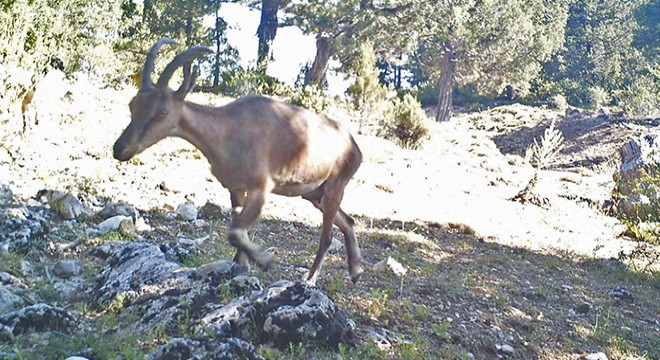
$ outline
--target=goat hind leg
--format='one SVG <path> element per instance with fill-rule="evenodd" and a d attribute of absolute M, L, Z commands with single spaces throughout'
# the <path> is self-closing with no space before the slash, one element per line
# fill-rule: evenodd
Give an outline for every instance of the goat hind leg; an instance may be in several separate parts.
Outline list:
<path fill-rule="evenodd" d="M 312 266 L 308 274 L 307 282 L 311 284 L 315 284 L 319 273 L 332 240 L 332 229 L 339 207 L 343 194 L 343 186 L 337 186 L 340 184 L 326 182 L 319 202 L 318 196 L 312 197 L 305 197 L 309 200 L 318 208 L 323 212 L 323 219 L 318 251 Z"/>
<path fill-rule="evenodd" d="M 355 284 L 363 272 L 361 265 L 362 260 L 354 229 L 355 221 L 338 206 L 336 214 L 333 220 L 334 225 L 338 226 L 343 233 L 347 252 L 347 260 L 351 279 Z M 320 188 L 315 191 L 304 196 L 305 199 L 309 201 L 318 209 L 323 212 L 324 210 L 321 204 L 321 200 L 324 194 L 323 188 Z M 343 189 L 341 192 L 343 198 Z"/>
<path fill-rule="evenodd" d="M 355 222 L 352 217 L 347 214 L 340 208 L 339 208 L 334 220 L 335 225 L 337 225 L 343 233 L 344 237 L 347 254 L 347 259 L 349 271 L 353 283 L 357 282 L 364 271 L 361 265 L 362 257 L 361 259 L 360 249 L 356 237 L 354 228 Z"/>

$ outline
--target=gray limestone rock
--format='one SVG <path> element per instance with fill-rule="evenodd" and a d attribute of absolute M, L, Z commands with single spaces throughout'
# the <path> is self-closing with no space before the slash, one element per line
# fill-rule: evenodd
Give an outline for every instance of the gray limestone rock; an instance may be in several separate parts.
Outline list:
<path fill-rule="evenodd" d="M 8 313 L 0 317 L 0 324 L 9 328 L 14 336 L 31 332 L 36 332 L 57 331 L 65 333 L 71 333 L 75 328 L 77 323 L 75 318 L 66 310 L 42 303 L 25 307 L 16 311 Z"/>
<path fill-rule="evenodd" d="M 68 278 L 78 276 L 82 273 L 82 266 L 80 261 L 76 260 L 60 260 L 54 265 L 53 269 L 53 273 L 57 276 L 63 278 Z"/>

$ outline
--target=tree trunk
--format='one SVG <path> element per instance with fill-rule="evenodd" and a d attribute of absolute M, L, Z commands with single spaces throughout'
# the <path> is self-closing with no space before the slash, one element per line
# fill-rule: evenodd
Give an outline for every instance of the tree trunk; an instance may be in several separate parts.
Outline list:
<path fill-rule="evenodd" d="M 216 50 L 214 59 L 213 76 L 213 83 L 212 87 L 216 90 L 219 85 L 220 73 L 220 24 L 221 18 L 219 14 L 220 5 L 220 1 L 216 0 L 214 6 L 215 4 L 215 28 L 214 39 L 216 46 Z"/>
<path fill-rule="evenodd" d="M 439 93 L 438 106 L 436 116 L 436 120 L 440 122 L 449 120 L 452 114 L 454 77 L 455 67 L 455 55 L 450 44 L 446 44 L 441 61 L 441 72 L 439 80 Z"/>
<path fill-rule="evenodd" d="M 321 86 L 324 81 L 325 81 L 328 64 L 332 51 L 327 38 L 323 37 L 319 37 L 316 41 L 316 55 L 312 66 L 305 75 L 304 85 L 314 85 Z"/>
<path fill-rule="evenodd" d="M 265 74 L 267 70 L 269 63 L 273 56 L 272 53 L 272 46 L 278 27 L 278 20 L 277 15 L 281 0 L 262 0 L 261 17 L 259 26 L 257 31 L 258 41 L 257 70 Z"/>
<path fill-rule="evenodd" d="M 186 40 L 186 47 L 191 48 L 189 47 L 193 46 L 192 41 L 193 43 L 192 36 L 192 32 L 193 22 L 192 15 L 188 15 L 186 18 L 185 28 Z"/>

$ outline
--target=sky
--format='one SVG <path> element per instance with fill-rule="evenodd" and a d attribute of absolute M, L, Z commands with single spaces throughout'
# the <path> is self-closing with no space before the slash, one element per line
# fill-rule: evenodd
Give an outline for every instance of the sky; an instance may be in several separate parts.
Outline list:
<path fill-rule="evenodd" d="M 274 61 L 269 65 L 268 74 L 280 80 L 293 85 L 303 65 L 313 61 L 316 51 L 314 35 L 304 35 L 301 30 L 295 27 L 284 27 L 278 29 L 273 46 L 273 53 Z M 224 3 L 221 7 L 221 15 L 228 24 L 227 37 L 229 43 L 239 51 L 242 67 L 253 67 L 256 63 L 258 41 L 257 32 L 261 12 L 252 10 L 243 5 L 232 3 Z M 342 75 L 337 75 L 330 71 L 328 76 L 329 93 L 333 95 L 343 94 L 349 85 Z"/>

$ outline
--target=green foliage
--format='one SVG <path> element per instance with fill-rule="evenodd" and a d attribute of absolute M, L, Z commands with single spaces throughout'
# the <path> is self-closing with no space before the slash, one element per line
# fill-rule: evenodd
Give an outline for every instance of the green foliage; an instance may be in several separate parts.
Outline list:
<path fill-rule="evenodd" d="M 658 92 L 660 81 L 657 69 L 657 36 L 648 36 L 657 23 L 652 25 L 648 17 L 653 11 L 653 1 L 639 0 L 624 2 L 613 0 L 578 0 L 570 3 L 569 16 L 566 25 L 565 45 L 563 50 L 554 55 L 552 59 L 544 64 L 544 76 L 547 82 L 558 85 L 559 90 L 553 93 L 563 93 L 571 105 L 591 107 L 601 106 L 613 102 L 618 105 L 630 115 L 636 117 L 657 116 L 659 107 Z"/>
<path fill-rule="evenodd" d="M 655 117 L 660 116 L 660 75 L 656 73 L 655 77 L 645 76 L 639 76 L 634 78 L 630 84 L 621 89 L 614 92 L 614 97 L 619 107 L 625 111 L 627 115 L 634 118 Z"/>
<path fill-rule="evenodd" d="M 388 101 L 389 91 L 380 81 L 379 72 L 376 66 L 376 55 L 374 51 L 373 44 L 368 41 L 360 45 L 358 58 L 354 66 L 355 82 L 349 86 L 347 93 L 351 100 L 352 105 L 358 114 L 360 123 L 363 128 L 375 127 L 381 121 L 391 116 L 392 104 Z"/>
<path fill-rule="evenodd" d="M 460 75 L 453 78 L 460 89 L 470 84 L 478 94 L 492 97 L 501 94 L 506 87 L 511 86 L 518 94 L 525 95 L 530 87 L 530 82 L 541 70 L 540 64 L 561 47 L 564 39 L 564 26 L 567 15 L 566 2 L 529 1 L 489 1 L 475 2 L 467 1 L 438 3 L 430 1 L 418 1 L 407 10 L 407 23 L 403 25 L 405 31 L 409 33 L 408 39 L 419 39 L 419 45 L 414 55 L 414 59 L 421 67 L 422 73 L 417 75 L 418 79 L 440 79 L 440 63 L 445 51 L 453 51 L 455 59 L 455 73 Z M 425 27 L 414 26 L 415 23 L 424 23 Z"/>
<path fill-rule="evenodd" d="M 265 95 L 286 97 L 290 95 L 293 91 L 292 87 L 271 76 L 267 75 L 255 70 L 247 70 L 240 68 L 235 70 L 226 71 L 221 74 L 222 80 L 219 89 L 222 93 L 228 96 L 238 97 L 251 94 L 261 94 Z"/>
<path fill-rule="evenodd" d="M 10 252 L 2 251 L 0 254 L 0 270 L 7 271 L 11 273 L 20 274 L 22 271 L 22 263 L 27 259 L 15 252 Z"/>
<path fill-rule="evenodd" d="M 310 85 L 296 90 L 291 97 L 291 103 L 295 105 L 303 107 L 321 115 L 331 105 L 331 101 L 318 86 Z"/>
<path fill-rule="evenodd" d="M 640 168 L 638 176 L 624 177 L 626 178 L 618 177 L 615 179 L 616 183 L 615 197 L 619 199 L 617 209 L 617 217 L 629 228 L 629 232 L 636 238 L 641 241 L 645 241 L 653 244 L 660 245 L 660 201 L 658 201 L 660 194 L 660 164 L 655 163 L 645 168 Z"/>
<path fill-rule="evenodd" d="M 568 107 L 568 103 L 566 99 L 567 98 L 560 94 L 555 94 L 550 100 L 550 107 L 558 110 L 563 111 Z"/>
<path fill-rule="evenodd" d="M 376 65 L 376 56 L 372 42 L 364 42 L 359 49 L 359 56 L 353 69 L 356 77 L 355 82 L 349 86 L 347 92 L 351 99 L 355 110 L 369 110 L 377 104 L 386 100 L 388 93 L 387 89 L 380 82 L 380 74 Z"/>
<path fill-rule="evenodd" d="M 598 86 L 592 86 L 587 89 L 587 105 L 592 108 L 598 108 L 603 106 L 610 102 L 610 98 L 608 94 L 602 87 Z"/>
<path fill-rule="evenodd" d="M 89 2 L 82 0 L 65 0 L 56 2 L 45 0 L 17 0 L 3 3 L 0 17 L 0 96 L 0 122 L 6 122 L 17 119 L 21 113 L 21 102 L 30 92 L 43 74 L 53 68 L 59 68 L 69 75 L 79 71 L 85 72 L 93 79 L 98 79 L 105 83 L 124 66 L 123 60 L 112 52 L 112 38 L 125 24 L 120 15 L 119 0 L 111 0 L 99 2 Z"/>
<path fill-rule="evenodd" d="M 411 94 L 405 94 L 402 100 L 396 98 L 393 102 L 393 121 L 383 121 L 382 130 L 386 138 L 396 139 L 401 146 L 407 148 L 415 149 L 419 147 L 423 139 L 429 136 L 429 121 L 419 102 Z"/>

